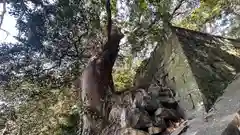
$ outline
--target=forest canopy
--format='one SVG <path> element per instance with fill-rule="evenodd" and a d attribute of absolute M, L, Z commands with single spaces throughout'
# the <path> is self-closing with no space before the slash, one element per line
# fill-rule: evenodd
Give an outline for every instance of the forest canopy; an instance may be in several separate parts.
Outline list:
<path fill-rule="evenodd" d="M 77 92 L 72 89 L 72 82 L 79 76 L 86 65 L 93 49 L 102 45 L 106 42 L 107 38 L 106 28 L 107 24 L 107 18 L 105 6 L 105 0 L 0 0 L 0 30 L 10 36 L 12 36 L 9 31 L 2 26 L 7 13 L 16 20 L 17 36 L 13 36 L 18 42 L 0 42 L 0 88 L 1 114 L 0 119 L 6 120 L 11 120 L 15 122 L 16 132 L 22 132 L 22 134 L 60 134 L 77 133 L 75 117 L 77 117 L 78 101 Z M 123 89 L 132 85 L 133 79 L 137 66 L 139 66 L 140 61 L 147 57 L 156 45 L 155 43 L 163 39 L 165 32 L 164 25 L 170 25 L 226 37 L 236 39 L 240 39 L 240 4 L 239 0 L 139 0 L 111 0 L 112 18 L 114 24 L 121 28 L 125 36 L 120 45 L 120 53 L 114 68 L 114 76 L 115 84 L 118 89 Z"/>

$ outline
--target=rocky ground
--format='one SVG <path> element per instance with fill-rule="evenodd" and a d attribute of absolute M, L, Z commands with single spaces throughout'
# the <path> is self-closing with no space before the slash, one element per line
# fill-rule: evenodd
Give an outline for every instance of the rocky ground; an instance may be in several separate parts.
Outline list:
<path fill-rule="evenodd" d="M 240 135 L 240 105 L 239 90 L 240 78 L 238 78 L 229 85 L 225 92 L 216 102 L 210 111 L 201 117 L 191 118 L 193 119 L 187 119 L 182 108 L 178 105 L 178 101 L 175 100 L 175 95 L 176 95 L 174 91 L 164 86 L 152 85 L 146 89 L 138 89 L 133 92 L 126 92 L 120 96 L 113 96 L 112 98 L 113 104 L 110 113 L 109 118 L 110 124 L 102 131 L 101 135 Z"/>
<path fill-rule="evenodd" d="M 109 119 L 111 123 L 108 127 L 103 130 L 102 135 L 169 135 L 173 133 L 176 129 L 180 129 L 182 124 L 184 126 L 184 115 L 176 100 L 174 99 L 175 93 L 174 91 L 166 87 L 154 85 L 152 85 L 147 89 L 138 89 L 133 92 L 127 92 L 119 97 L 113 97 L 113 100 L 119 99 L 114 104 L 110 112 Z M 181 132 L 182 131 L 176 131 Z"/>

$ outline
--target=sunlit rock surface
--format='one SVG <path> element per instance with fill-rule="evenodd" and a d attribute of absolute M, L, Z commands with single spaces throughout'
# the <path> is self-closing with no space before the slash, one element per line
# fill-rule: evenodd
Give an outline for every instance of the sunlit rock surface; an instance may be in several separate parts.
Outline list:
<path fill-rule="evenodd" d="M 238 79 L 234 81 L 224 90 L 224 94 L 220 97 L 217 100 L 210 112 L 206 115 L 204 119 L 199 118 L 197 121 L 197 119 L 193 120 L 189 123 L 189 127 L 186 133 L 186 135 L 193 135 L 191 134 L 200 135 L 238 135 L 240 134 L 239 130 L 236 129 L 240 127 L 240 78 L 238 78 Z"/>
<path fill-rule="evenodd" d="M 203 116 L 204 112 L 209 110 L 219 96 L 223 95 L 223 91 L 234 78 L 234 77 L 240 70 L 240 41 L 214 36 L 207 34 L 198 32 L 176 27 L 172 27 L 173 32 L 168 38 L 160 43 L 152 53 L 149 59 L 145 60 L 142 68 L 137 75 L 136 80 L 147 82 L 155 83 L 157 82 L 172 89 L 176 92 L 176 98 L 179 102 L 180 105 L 184 110 L 186 114 L 186 118 L 190 118 Z"/>

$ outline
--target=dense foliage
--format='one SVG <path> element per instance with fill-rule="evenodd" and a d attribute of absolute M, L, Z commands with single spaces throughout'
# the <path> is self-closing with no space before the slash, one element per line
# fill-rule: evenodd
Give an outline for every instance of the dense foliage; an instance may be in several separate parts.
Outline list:
<path fill-rule="evenodd" d="M 0 48 L 0 97 L 5 109 L 9 112 L 9 107 L 12 113 L 1 112 L 4 120 L 13 120 L 17 126 L 17 132 L 24 134 L 77 134 L 76 126 L 78 122 L 76 120 L 78 109 L 78 99 L 72 95 L 77 95 L 72 88 L 72 82 L 78 77 L 85 65 L 93 50 L 102 45 L 106 40 L 106 17 L 104 5 L 105 0 L 12 0 L 6 1 L 2 0 L 2 6 L 4 2 L 11 7 L 5 11 L 17 19 L 17 24 L 18 34 L 15 38 L 19 41 L 16 43 L 1 43 Z M 123 1 L 117 0 L 111 0 L 114 23 L 122 28 L 125 36 L 121 44 L 121 51 L 115 66 L 114 75 L 115 84 L 118 89 L 123 89 L 132 85 L 136 67 L 143 58 L 149 55 L 149 53 L 154 47 L 156 42 L 160 41 L 164 35 L 164 25 L 170 24 L 200 31 L 209 32 L 215 34 L 220 34 L 234 38 L 239 38 L 240 29 L 239 25 L 240 15 L 240 4 L 238 0 L 202 0 L 198 1 L 190 0 L 127 0 Z M 0 16 L 1 22 L 4 18 L 4 11 Z M 14 119 L 8 116 L 13 113 L 16 115 Z"/>

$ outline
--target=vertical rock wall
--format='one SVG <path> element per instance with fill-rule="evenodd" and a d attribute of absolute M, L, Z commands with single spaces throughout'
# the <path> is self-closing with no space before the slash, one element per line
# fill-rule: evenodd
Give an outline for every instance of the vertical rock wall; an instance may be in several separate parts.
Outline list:
<path fill-rule="evenodd" d="M 175 27 L 172 27 L 172 33 L 168 38 L 159 43 L 152 53 L 145 66 L 138 75 L 141 76 L 136 80 L 141 80 L 142 82 L 155 83 L 157 80 L 160 84 L 165 85 L 176 91 L 176 98 L 189 117 L 193 116 L 202 115 L 207 110 L 209 110 L 217 98 L 222 95 L 223 91 L 232 80 L 235 75 L 240 71 L 240 42 L 233 40 L 227 39 L 206 34 Z"/>
<path fill-rule="evenodd" d="M 187 58 L 186 57 L 180 43 L 179 42 L 177 37 L 174 32 L 172 34 L 167 41 L 163 42 L 156 51 L 161 54 L 163 58 L 161 62 L 160 60 L 159 70 L 158 72 L 160 76 L 164 74 L 165 74 L 165 77 L 160 77 L 161 80 L 162 78 L 164 83 L 165 82 L 167 86 L 175 90 L 177 94 L 176 95 L 176 99 L 180 101 L 179 103 L 182 108 L 183 106 L 183 108 L 187 114 L 187 116 L 197 115 L 201 115 L 204 110 L 203 107 L 203 101 L 202 96 L 197 83 L 193 74 Z"/>
<path fill-rule="evenodd" d="M 237 41 L 214 36 L 207 34 L 197 32 L 179 28 L 175 28 L 177 36 L 183 49 L 189 63 L 192 71 L 197 82 L 198 86 L 205 97 L 205 106 L 207 110 L 211 108 L 217 98 L 223 94 L 223 91 L 233 79 L 233 78 L 240 70 L 240 50 L 239 46 L 240 42 Z"/>
<path fill-rule="evenodd" d="M 137 78 L 137 80 L 147 77 L 152 79 L 147 79 L 153 83 L 158 82 L 162 85 L 169 87 L 175 90 L 176 94 L 175 98 L 179 101 L 180 106 L 187 114 L 185 116 L 190 117 L 193 115 L 200 115 L 204 112 L 203 101 L 202 96 L 197 83 L 194 77 L 187 59 L 175 33 L 172 33 L 168 38 L 168 40 L 164 40 L 160 43 L 157 46 L 151 55 L 146 66 L 142 70 L 139 74 L 141 74 L 141 78 Z"/>

